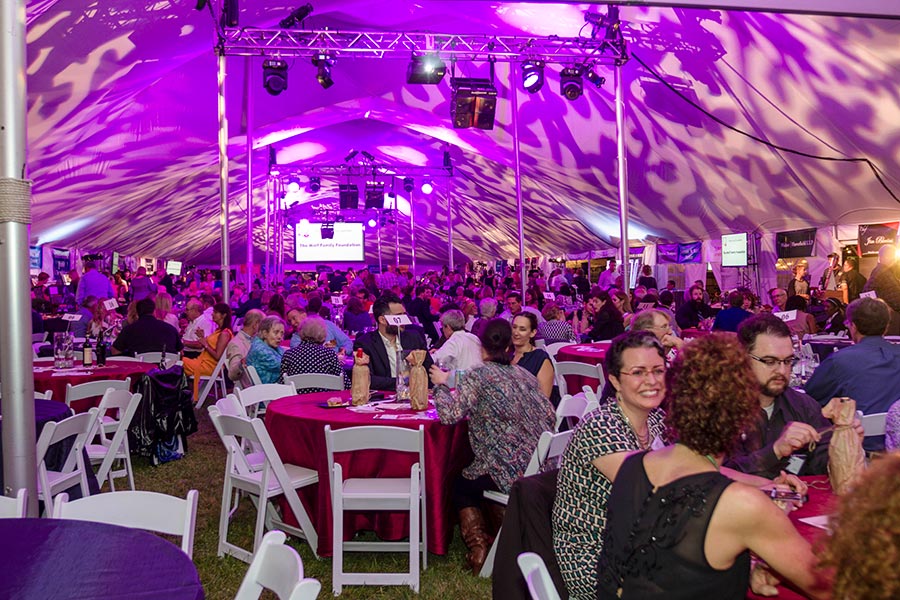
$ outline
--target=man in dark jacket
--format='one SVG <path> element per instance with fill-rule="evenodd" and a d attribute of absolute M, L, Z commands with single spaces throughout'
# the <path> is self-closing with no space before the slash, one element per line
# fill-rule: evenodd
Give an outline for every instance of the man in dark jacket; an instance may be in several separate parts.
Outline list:
<path fill-rule="evenodd" d="M 182 343 L 177 330 L 171 325 L 154 317 L 155 302 L 150 298 L 146 298 L 137 302 L 138 320 L 124 327 L 112 346 L 112 355 L 122 354 L 132 356 L 139 353 L 164 351 L 172 353 L 176 353 L 182 349 Z"/>
<path fill-rule="evenodd" d="M 900 335 L 900 274 L 898 270 L 900 263 L 896 259 L 896 248 L 892 245 L 886 245 L 879 248 L 878 263 L 873 270 L 863 288 L 862 292 L 874 291 L 879 299 L 883 300 L 887 304 L 891 311 L 889 324 L 885 335 Z"/>

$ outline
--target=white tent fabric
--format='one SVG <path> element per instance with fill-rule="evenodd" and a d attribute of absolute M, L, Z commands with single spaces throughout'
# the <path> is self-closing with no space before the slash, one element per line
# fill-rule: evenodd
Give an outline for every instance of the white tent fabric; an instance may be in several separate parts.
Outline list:
<path fill-rule="evenodd" d="M 897 220 L 900 207 L 864 163 L 818 160 L 780 150 L 725 128 L 705 113 L 774 145 L 834 158 L 869 157 L 882 171 L 887 186 L 900 191 L 900 56 L 899 21 L 623 6 L 621 15 L 635 59 L 626 64 L 626 129 L 632 238 L 652 242 L 715 240 L 722 232 L 764 232 L 763 248 L 771 251 L 771 231 Z M 214 28 L 210 15 L 185 1 L 28 0 L 28 170 L 34 184 L 32 243 L 64 247 L 85 247 L 210 264 L 218 261 L 219 215 L 216 138 Z M 449 116 L 450 85 L 418 86 L 405 84 L 406 61 L 339 58 L 333 68 L 334 86 L 324 91 L 315 82 L 315 69 L 304 60 L 291 61 L 288 89 L 278 97 L 267 94 L 261 84 L 261 57 L 251 58 L 246 82 L 244 57 L 228 58 L 231 262 L 245 261 L 246 95 L 253 95 L 254 239 L 258 261 L 263 250 L 262 208 L 269 146 L 275 148 L 279 164 L 338 165 L 350 149 L 365 150 L 384 162 L 439 166 L 448 148 L 457 172 L 452 181 L 454 240 L 459 259 L 511 258 L 518 255 L 510 97 L 509 65 L 497 64 L 498 109 L 493 131 L 452 129 Z M 559 256 L 609 248 L 618 244 L 613 88 L 585 88 L 584 96 L 572 103 L 559 95 L 558 66 L 547 67 L 547 84 L 535 95 L 519 92 L 526 245 L 526 256 Z M 441 1 L 423 3 L 318 1 L 306 27 L 573 36 L 585 35 L 583 12 L 590 6 Z M 447 262 L 446 185 L 431 195 L 415 194 L 417 257 L 420 262 Z M 273 26 L 298 5 L 295 0 L 242 1 L 241 27 Z M 312 205 L 335 203 L 337 181 L 324 181 L 319 193 L 300 192 L 286 201 Z M 459 63 L 459 75 L 487 77 L 487 65 Z M 409 263 L 408 229 L 401 228 L 401 262 Z M 369 243 L 366 260 L 377 263 L 374 244 Z"/>

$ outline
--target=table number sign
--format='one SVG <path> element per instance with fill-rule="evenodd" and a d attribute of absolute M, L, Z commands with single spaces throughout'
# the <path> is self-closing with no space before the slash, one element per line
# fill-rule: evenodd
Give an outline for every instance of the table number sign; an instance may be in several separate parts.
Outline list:
<path fill-rule="evenodd" d="M 637 305 L 639 311 L 647 310 L 655 307 L 655 303 L 641 303 Z"/>
<path fill-rule="evenodd" d="M 869 291 L 860 293 L 860 298 L 868 298 L 877 299 L 876 291 L 872 290 L 874 291 Z"/>
<path fill-rule="evenodd" d="M 104 301 L 102 306 L 108 310 L 116 310 L 119 306 L 117 300 L 113 298 Z"/>
<path fill-rule="evenodd" d="M 384 315 L 386 320 L 389 325 L 401 326 L 406 325 L 411 325 L 412 323 L 408 316 L 409 315 L 402 314 L 398 315 Z"/>
<path fill-rule="evenodd" d="M 786 321 L 791 321 L 797 318 L 797 310 L 790 310 L 792 311 L 776 312 L 772 313 L 777 317 L 783 321 L 788 322 Z"/>
<path fill-rule="evenodd" d="M 334 306 L 342 306 L 343 304 L 342 296 L 338 295 L 332 295 L 331 298 L 331 304 Z"/>
<path fill-rule="evenodd" d="M 67 321 L 79 321 L 83 318 L 81 314 L 71 313 L 67 313 L 62 316 L 62 320 Z"/>
<path fill-rule="evenodd" d="M 552 292 L 543 292 L 543 296 L 545 300 L 552 301 L 556 300 L 555 299 L 555 294 Z"/>

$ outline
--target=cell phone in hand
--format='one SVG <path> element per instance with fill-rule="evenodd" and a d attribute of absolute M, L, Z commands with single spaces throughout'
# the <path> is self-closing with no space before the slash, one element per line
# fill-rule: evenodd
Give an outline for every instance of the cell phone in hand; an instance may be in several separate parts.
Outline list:
<path fill-rule="evenodd" d="M 807 496 L 795 491 L 790 491 L 773 489 L 769 491 L 769 496 L 774 500 L 780 500 L 794 502 L 804 502 L 808 501 L 808 496 Z"/>

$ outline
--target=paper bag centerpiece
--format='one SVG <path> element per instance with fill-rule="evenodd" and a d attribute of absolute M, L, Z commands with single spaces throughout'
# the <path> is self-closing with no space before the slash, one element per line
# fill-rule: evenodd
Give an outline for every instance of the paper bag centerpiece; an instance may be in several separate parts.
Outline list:
<path fill-rule="evenodd" d="M 834 429 L 829 446 L 828 455 L 828 470 L 830 482 L 833 490 L 836 494 L 841 495 L 850 490 L 856 479 L 865 469 L 865 456 L 859 436 L 853 426 L 856 410 L 856 402 L 849 398 L 832 398 L 822 410 L 822 415 L 834 422 Z"/>
<path fill-rule="evenodd" d="M 428 407 L 428 375 L 424 368 L 423 364 L 427 355 L 427 351 L 423 350 L 412 350 L 407 359 L 411 366 L 409 378 L 410 405 L 413 410 L 426 410 Z"/>
<path fill-rule="evenodd" d="M 370 359 L 360 347 L 354 355 L 354 364 L 351 375 L 351 398 L 353 406 L 357 406 L 367 404 L 369 397 L 371 376 L 369 366 Z"/>

